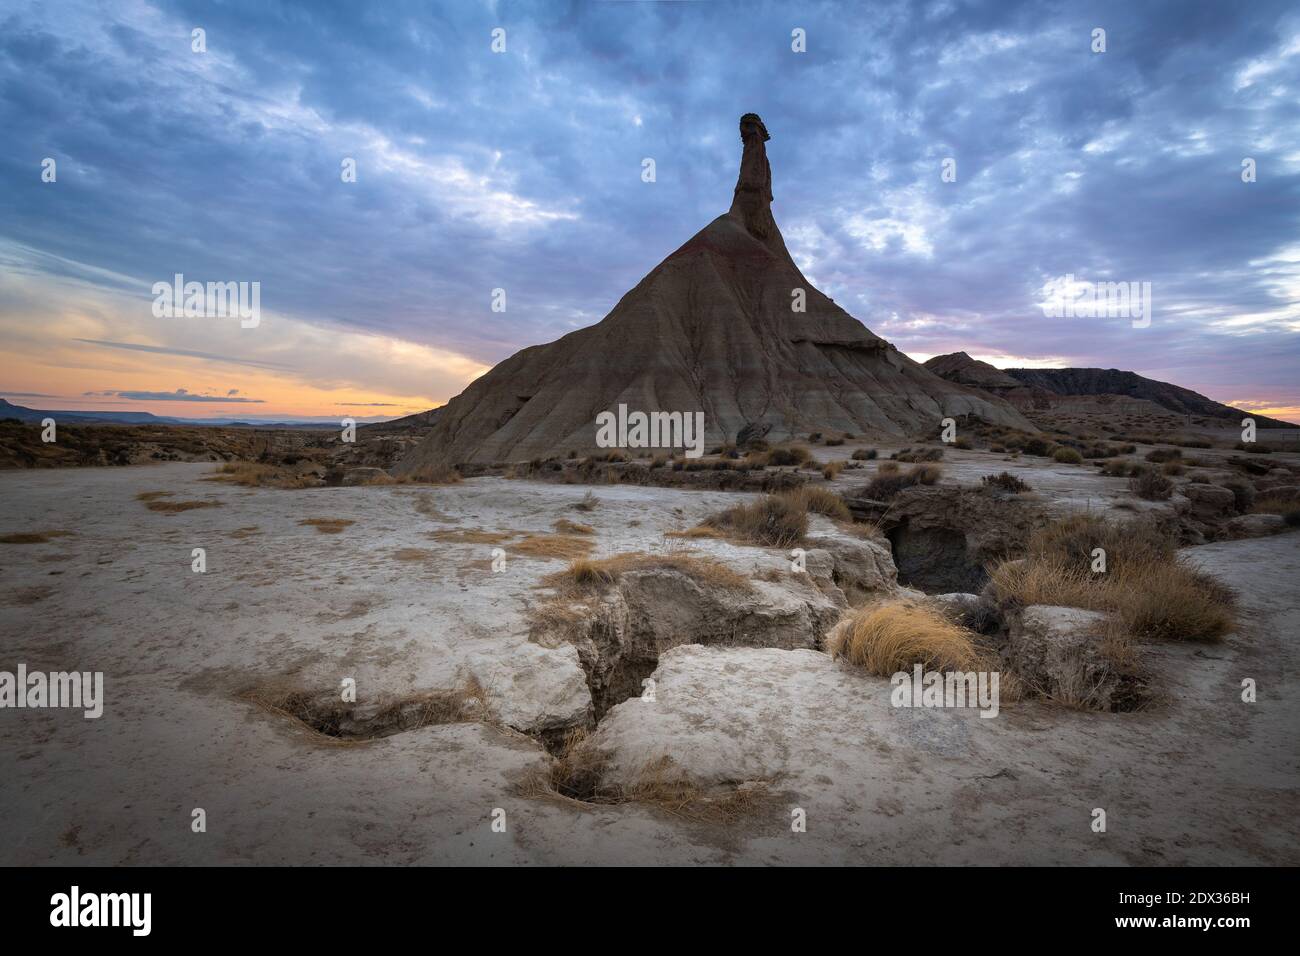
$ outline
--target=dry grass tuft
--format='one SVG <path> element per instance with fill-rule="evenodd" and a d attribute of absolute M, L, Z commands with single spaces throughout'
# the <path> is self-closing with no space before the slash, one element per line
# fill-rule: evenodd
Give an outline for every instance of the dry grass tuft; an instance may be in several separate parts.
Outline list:
<path fill-rule="evenodd" d="M 276 466 L 255 462 L 240 461 L 227 463 L 219 466 L 214 474 L 205 480 L 230 483 L 250 487 L 264 487 L 284 489 L 298 489 L 318 486 L 321 480 L 313 473 L 296 470 L 290 467 Z"/>
<path fill-rule="evenodd" d="M 600 503 L 600 499 L 592 492 L 588 491 L 583 498 L 576 502 L 571 506 L 575 509 L 587 512 L 594 510 Z"/>
<path fill-rule="evenodd" d="M 416 548 L 402 548 L 393 552 L 392 556 L 395 560 L 407 562 L 423 562 L 431 560 L 437 557 L 436 553 L 428 549 Z"/>
<path fill-rule="evenodd" d="M 972 633 L 954 624 L 937 611 L 907 602 L 896 602 L 852 610 L 832 631 L 826 644 L 833 657 L 843 658 L 877 676 L 887 677 L 920 663 L 927 670 L 972 670 L 991 669 L 975 646 Z"/>
<path fill-rule="evenodd" d="M 54 531 L 32 532 L 16 532 L 0 534 L 0 543 L 9 544 L 30 544 L 45 543 L 60 537 L 70 536 L 71 532 L 59 530 Z"/>
<path fill-rule="evenodd" d="M 215 507 L 219 507 L 222 503 L 218 501 L 173 501 L 151 500 L 145 502 L 145 507 L 152 511 L 167 514 L 174 514 L 196 509 Z"/>
<path fill-rule="evenodd" d="M 567 594 L 580 594 L 612 584 L 623 574 L 631 571 L 669 568 L 686 575 L 700 585 L 743 591 L 753 590 L 749 580 L 726 565 L 713 559 L 677 554 L 652 554 L 641 552 L 632 552 L 601 559 L 577 559 L 567 569 L 546 576 L 541 583 Z"/>
<path fill-rule="evenodd" d="M 932 464 L 919 464 L 914 466 L 906 473 L 901 472 L 896 464 L 884 461 L 879 468 L 877 474 L 863 490 L 863 496 L 877 500 L 890 500 L 907 488 L 916 485 L 934 485 L 942 476 L 942 470 L 940 466 Z"/>
<path fill-rule="evenodd" d="M 562 534 L 575 534 L 592 535 L 596 533 L 593 527 L 561 518 L 554 522 L 552 526 L 555 531 Z"/>
<path fill-rule="evenodd" d="M 668 755 L 646 763 L 630 786 L 607 782 L 608 757 L 592 745 L 587 730 L 577 729 L 569 731 L 546 769 L 526 779 L 523 789 L 526 796 L 537 798 L 560 798 L 598 806 L 613 806 L 635 802 L 691 822 L 714 824 L 731 824 L 769 809 L 773 799 L 766 782 L 758 781 L 708 789 L 688 779 Z"/>
<path fill-rule="evenodd" d="M 301 526 L 315 527 L 318 532 L 324 534 L 339 534 L 346 528 L 354 524 L 354 520 L 331 518 L 312 518 L 301 520 L 297 523 Z"/>
<path fill-rule="evenodd" d="M 787 497 L 770 495 L 750 504 L 739 505 L 705 519 L 704 524 L 725 531 L 728 536 L 744 542 L 773 547 L 788 547 L 803 539 L 808 529 L 807 510 Z"/>
<path fill-rule="evenodd" d="M 1005 603 L 1062 605 L 1113 613 L 1127 640 L 1150 639 L 1217 642 L 1234 628 L 1235 594 L 1216 579 L 1179 561 L 1174 542 L 1153 524 L 1138 519 L 1117 525 L 1092 515 L 1078 515 L 1036 531 L 1029 541 L 1025 559 L 1005 562 L 989 572 L 997 599 Z M 1106 572 L 1092 571 L 1093 553 L 1098 547 L 1105 551 Z"/>
<path fill-rule="evenodd" d="M 398 483 L 432 484 L 437 485 L 458 483 L 462 481 L 462 477 L 460 473 L 454 466 L 443 464 L 425 466 L 418 471 L 406 476 L 397 479 Z"/>
<path fill-rule="evenodd" d="M 790 502 L 794 507 L 805 512 L 820 514 L 838 521 L 852 522 L 852 515 L 840 495 L 824 487 L 805 485 L 798 488 L 778 493 L 778 497 Z"/>
<path fill-rule="evenodd" d="M 438 541 L 461 544 L 492 544 L 504 542 L 516 536 L 517 532 L 494 532 L 478 530 L 448 529 L 428 533 L 428 536 Z"/>
<path fill-rule="evenodd" d="M 510 546 L 511 552 L 522 556 L 543 559 L 561 559 L 572 560 L 586 557 L 592 551 L 594 546 L 592 542 L 579 537 L 555 534 L 530 534 Z"/>
<path fill-rule="evenodd" d="M 665 532 L 665 537 L 669 538 L 692 539 L 717 539 L 724 538 L 725 534 L 719 529 L 705 525 L 697 525 L 691 528 L 683 530 L 676 530 Z"/>
<path fill-rule="evenodd" d="M 486 691 L 474 675 L 457 687 L 388 698 L 361 719 L 354 719 L 356 705 L 342 701 L 336 692 L 314 693 L 274 682 L 245 691 L 239 696 L 273 713 L 297 721 L 317 735 L 335 742 L 359 742 L 434 725 L 491 720 Z"/>

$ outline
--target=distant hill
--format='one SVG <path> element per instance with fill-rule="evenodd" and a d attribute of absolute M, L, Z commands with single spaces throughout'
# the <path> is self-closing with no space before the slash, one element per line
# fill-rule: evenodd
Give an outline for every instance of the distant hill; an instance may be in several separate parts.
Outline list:
<path fill-rule="evenodd" d="M 1236 423 L 1248 414 L 1256 421 L 1258 427 L 1281 428 L 1297 428 L 1295 424 L 1244 411 L 1215 401 L 1186 388 L 1144 377 L 1132 371 L 1092 368 L 1066 368 L 1062 369 L 1005 369 L 1005 373 L 1028 387 L 1038 388 L 1060 395 L 1115 395 L 1148 400 L 1177 413 L 1229 420 Z"/>
<path fill-rule="evenodd" d="M 194 419 L 160 416 L 145 412 L 50 410 L 34 409 L 11 403 L 0 397 L 0 419 L 11 418 L 27 423 L 38 423 L 49 416 L 60 423 L 85 424 L 149 425 L 207 426 L 222 427 L 329 430 L 336 427 L 335 421 L 253 421 L 229 418 L 208 418 Z M 407 417 L 413 419 L 429 415 L 429 411 Z"/>
<path fill-rule="evenodd" d="M 1177 415 L 1196 416 L 1236 424 L 1249 413 L 1215 401 L 1189 389 L 1145 377 L 1131 371 L 1091 368 L 1039 369 L 1018 368 L 1000 369 L 972 358 L 965 351 L 932 357 L 924 363 L 927 368 L 950 381 L 985 389 L 1016 404 L 1032 401 L 1034 395 L 1077 396 L 1115 396 L 1148 402 Z M 1295 424 L 1251 413 L 1259 428 L 1298 428 Z"/>

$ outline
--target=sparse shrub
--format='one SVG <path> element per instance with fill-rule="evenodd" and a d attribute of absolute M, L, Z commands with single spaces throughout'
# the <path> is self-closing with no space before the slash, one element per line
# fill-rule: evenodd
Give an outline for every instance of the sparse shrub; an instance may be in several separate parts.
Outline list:
<path fill-rule="evenodd" d="M 573 508 L 586 512 L 592 511 L 599 505 L 600 499 L 592 492 L 588 490 L 582 499 L 572 505 Z"/>
<path fill-rule="evenodd" d="M 713 559 L 680 554 L 652 554 L 640 552 L 629 552 L 601 559 L 582 558 L 573 561 L 566 569 L 548 575 L 542 579 L 542 584 L 566 594 L 574 595 L 593 588 L 597 589 L 613 583 L 623 574 L 634 571 L 670 568 L 686 575 L 701 584 L 740 591 L 753 590 L 750 581 L 726 565 Z"/>
<path fill-rule="evenodd" d="M 811 443 L 816 443 L 822 440 L 823 436 L 821 432 L 816 432 L 809 434 L 807 440 Z"/>
<path fill-rule="evenodd" d="M 562 534 L 577 534 L 590 535 L 595 534 L 595 529 L 588 525 L 577 523 L 565 518 L 560 518 L 554 522 L 552 526 L 555 531 Z"/>
<path fill-rule="evenodd" d="M 845 461 L 833 461 L 824 465 L 822 469 L 822 474 L 825 479 L 829 481 L 833 481 L 843 469 L 845 465 Z"/>
<path fill-rule="evenodd" d="M 1164 463 L 1161 467 L 1161 473 L 1167 476 L 1180 476 L 1184 474 L 1186 470 L 1183 464 L 1177 460 L 1171 460 Z"/>
<path fill-rule="evenodd" d="M 1256 497 L 1256 490 L 1253 484 L 1241 479 L 1232 479 L 1222 483 L 1223 487 L 1227 488 L 1233 492 L 1235 508 L 1238 512 L 1243 514 L 1251 511 L 1255 505 Z"/>
<path fill-rule="evenodd" d="M 945 450 L 941 447 L 930 447 L 928 448 L 906 448 L 897 453 L 892 457 L 897 461 L 905 463 L 932 462 L 942 460 Z"/>
<path fill-rule="evenodd" d="M 1138 520 L 1116 525 L 1094 515 L 1078 515 L 1038 530 L 1030 538 L 1025 559 L 1003 562 L 989 573 L 996 598 L 1002 603 L 1063 605 L 1112 612 L 1129 638 L 1210 641 L 1219 639 L 1233 627 L 1234 594 L 1213 578 L 1178 561 L 1175 542 L 1149 521 Z M 1093 550 L 1100 547 L 1106 552 L 1107 570 L 1101 574 L 1091 571 Z"/>
<path fill-rule="evenodd" d="M 1073 448 L 1063 446 L 1056 449 L 1052 455 L 1052 459 L 1058 463 L 1079 464 L 1083 463 L 1083 456 L 1079 451 Z"/>
<path fill-rule="evenodd" d="M 585 557 L 593 548 L 592 542 L 579 537 L 559 534 L 529 534 L 509 547 L 511 552 L 522 556 L 543 559 L 564 559 L 569 560 Z"/>
<path fill-rule="evenodd" d="M 846 441 L 842 438 L 835 438 L 827 437 L 824 442 L 825 445 L 830 447 L 843 445 Z"/>
<path fill-rule="evenodd" d="M 878 451 L 873 448 L 858 448 L 852 452 L 851 458 L 856 461 L 875 460 L 878 456 Z"/>
<path fill-rule="evenodd" d="M 1012 493 L 1019 493 L 1028 492 L 1032 490 L 1030 485 L 1018 477 L 1004 471 L 998 474 L 982 476 L 981 481 L 985 487 Z"/>
<path fill-rule="evenodd" d="M 1148 462 L 1157 463 L 1162 463 L 1182 458 L 1182 453 L 1180 449 L 1176 448 L 1163 449 L 1157 448 L 1146 454 L 1145 458 Z"/>
<path fill-rule="evenodd" d="M 1255 454 L 1271 454 L 1271 449 L 1264 446 L 1259 442 L 1237 442 L 1234 447 L 1237 450 Z"/>
<path fill-rule="evenodd" d="M 1174 486 L 1172 482 L 1166 477 L 1153 470 L 1147 469 L 1134 474 L 1129 481 L 1129 488 L 1139 497 L 1146 500 L 1168 500 L 1172 495 Z"/>
<path fill-rule="evenodd" d="M 908 671 L 917 663 L 927 670 L 980 670 L 985 662 L 976 649 L 972 633 L 953 623 L 935 610 L 906 602 L 897 602 L 858 609 L 848 613 L 827 636 L 827 648 L 834 658 L 842 658 L 876 676 L 888 677 L 899 671 Z"/>
<path fill-rule="evenodd" d="M 863 491 L 865 497 L 877 500 L 890 500 L 906 488 L 916 485 L 931 485 L 937 482 L 942 475 L 942 468 L 932 464 L 923 464 L 915 466 L 906 473 L 899 472 L 896 467 L 887 471 L 883 465 L 876 475 Z"/>
<path fill-rule="evenodd" d="M 790 447 L 773 449 L 767 453 L 767 464 L 773 466 L 798 466 L 808 461 L 811 455 L 808 449 L 802 446 L 790 446 Z"/>
<path fill-rule="evenodd" d="M 970 439 L 964 436 L 960 436 L 954 440 L 953 444 L 957 449 L 969 450 L 973 448 L 973 444 Z"/>
<path fill-rule="evenodd" d="M 852 520 L 852 515 L 841 496 L 826 488 L 812 485 L 805 485 L 796 489 L 780 492 L 778 496 L 790 502 L 793 506 L 806 512 L 820 514 L 836 520 L 848 522 Z"/>
<path fill-rule="evenodd" d="M 785 547 L 802 540 L 808 529 L 807 511 L 799 507 L 787 497 L 770 495 L 754 503 L 737 506 L 707 518 L 703 524 L 721 529 L 742 540 L 770 547 Z"/>

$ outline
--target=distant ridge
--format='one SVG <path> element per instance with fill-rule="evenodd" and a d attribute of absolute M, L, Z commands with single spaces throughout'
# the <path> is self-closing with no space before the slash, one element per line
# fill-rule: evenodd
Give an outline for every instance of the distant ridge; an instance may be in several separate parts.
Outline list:
<path fill-rule="evenodd" d="M 932 357 L 924 363 L 926 367 L 950 381 L 986 389 L 1014 403 L 1020 400 L 1017 389 L 1023 389 L 1028 396 L 1036 390 L 1060 396 L 1092 396 L 1111 395 L 1149 401 L 1179 415 L 1192 415 L 1238 423 L 1247 415 L 1255 420 L 1259 428 L 1298 428 L 1295 424 L 1252 413 L 1218 402 L 1186 388 L 1145 377 L 1134 372 L 1115 369 L 1085 368 L 1043 369 L 1017 368 L 1000 369 L 972 358 L 965 351 Z"/>

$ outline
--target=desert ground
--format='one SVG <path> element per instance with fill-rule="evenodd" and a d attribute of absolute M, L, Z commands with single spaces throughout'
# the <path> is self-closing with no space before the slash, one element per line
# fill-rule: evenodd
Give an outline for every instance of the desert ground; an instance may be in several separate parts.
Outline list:
<path fill-rule="evenodd" d="M 106 703 L 99 720 L 72 710 L 0 709 L 0 864 L 1160 864 L 1300 864 L 1300 680 L 1298 668 L 1300 536 L 1294 529 L 1186 547 L 1180 556 L 1238 592 L 1237 627 L 1220 643 L 1151 642 L 1141 649 L 1152 678 L 1150 700 L 1133 712 L 1095 712 L 1041 699 L 1005 700 L 995 720 L 972 709 L 907 709 L 890 706 L 891 682 L 832 658 L 798 623 L 840 613 L 843 594 L 791 579 L 787 550 L 674 535 L 755 494 L 619 484 L 566 484 L 480 476 L 449 485 L 388 484 L 284 490 L 214 482 L 211 462 L 0 472 L 7 543 L 0 544 L 1 669 L 103 671 Z M 708 557 L 754 581 L 760 592 L 743 634 L 664 649 L 651 672 L 654 696 L 610 700 L 593 728 L 593 693 L 575 645 L 538 636 L 535 613 L 555 595 L 543 581 L 575 555 L 548 553 L 559 521 L 588 526 L 579 537 L 593 559 L 640 551 L 659 558 Z M 1122 515 L 1167 505 L 1134 500 L 1124 481 L 1078 465 L 950 449 L 944 459 L 945 486 L 1006 469 L 1026 478 L 1046 510 Z M 626 776 L 666 762 L 720 802 L 676 806 L 661 800 L 584 801 L 544 788 L 567 732 L 584 724 L 610 760 L 605 773 Z M 320 733 L 283 704 L 285 689 L 328 696 L 348 677 L 357 683 L 351 733 Z M 868 556 L 881 588 L 899 593 L 888 551 L 814 514 L 809 554 Z M 401 720 L 376 734 L 396 703 L 435 693 L 460 695 L 451 719 Z M 689 632 L 699 607 L 675 606 L 670 594 L 654 613 Z M 870 462 L 832 483 L 847 490 L 878 465 Z M 1258 701 L 1242 702 L 1243 678 L 1257 682 Z M 205 549 L 206 572 L 192 571 L 193 548 Z M 1092 830 L 1094 809 L 1106 810 L 1106 832 Z M 845 458 L 844 449 L 816 449 L 820 459 Z M 201 807 L 207 828 L 191 826 Z"/>

